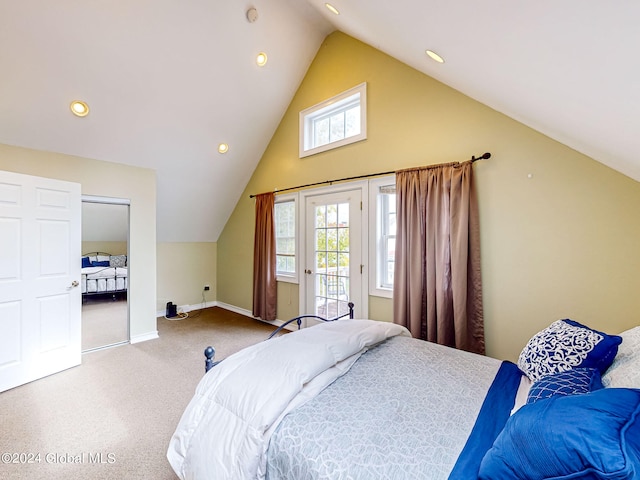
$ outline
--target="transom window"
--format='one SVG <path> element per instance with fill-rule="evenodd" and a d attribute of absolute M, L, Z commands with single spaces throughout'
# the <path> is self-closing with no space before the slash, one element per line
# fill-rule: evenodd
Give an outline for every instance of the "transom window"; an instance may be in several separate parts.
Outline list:
<path fill-rule="evenodd" d="M 366 82 L 321 103 L 300 112 L 300 158 L 366 139 Z"/>

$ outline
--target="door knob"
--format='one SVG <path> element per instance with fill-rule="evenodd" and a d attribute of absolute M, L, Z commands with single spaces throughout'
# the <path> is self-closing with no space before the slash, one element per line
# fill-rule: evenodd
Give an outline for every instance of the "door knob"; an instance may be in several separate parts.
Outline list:
<path fill-rule="evenodd" d="M 74 280 L 71 285 L 71 287 L 75 287 L 79 286 L 79 282 L 75 280 Z"/>
<path fill-rule="evenodd" d="M 312 274 L 312 271 L 309 269 L 305 269 L 304 273 L 305 272 L 307 274 Z"/>

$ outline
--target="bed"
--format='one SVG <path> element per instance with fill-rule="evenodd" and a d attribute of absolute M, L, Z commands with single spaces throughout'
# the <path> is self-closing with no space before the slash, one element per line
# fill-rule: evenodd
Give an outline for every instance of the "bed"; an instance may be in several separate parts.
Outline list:
<path fill-rule="evenodd" d="M 170 441 L 167 457 L 178 477 L 185 479 L 453 479 L 640 478 L 640 327 L 613 336 L 570 320 L 559 320 L 537 334 L 524 346 L 517 365 L 411 338 L 405 327 L 371 320 L 345 319 L 307 328 L 254 345 L 220 362 L 201 380 Z"/>
<path fill-rule="evenodd" d="M 126 255 L 114 255 L 104 252 L 92 252 L 82 255 L 81 284 L 83 299 L 90 295 L 119 294 L 126 294 L 128 287 L 128 268 Z"/>

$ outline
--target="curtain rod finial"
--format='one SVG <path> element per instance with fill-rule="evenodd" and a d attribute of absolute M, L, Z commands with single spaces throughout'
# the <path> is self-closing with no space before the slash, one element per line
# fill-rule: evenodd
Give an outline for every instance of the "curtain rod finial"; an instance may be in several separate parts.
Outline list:
<path fill-rule="evenodd" d="M 488 159 L 491 157 L 491 153 L 487 152 L 484 153 L 484 154 L 479 157 L 472 156 L 471 161 L 473 162 L 484 159 Z"/>

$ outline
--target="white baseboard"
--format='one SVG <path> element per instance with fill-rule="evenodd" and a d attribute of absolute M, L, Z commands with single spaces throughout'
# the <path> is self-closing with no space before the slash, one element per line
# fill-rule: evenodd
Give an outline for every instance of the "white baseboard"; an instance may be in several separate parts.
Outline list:
<path fill-rule="evenodd" d="M 254 317 L 251 311 L 222 302 L 215 302 L 218 307 L 237 313 L 274 326 L 277 327 L 281 326 L 285 321 L 278 319 L 271 321 L 264 320 L 260 318 Z M 284 328 L 292 331 L 297 329 L 297 325 L 291 324 L 287 326 Z"/>
<path fill-rule="evenodd" d="M 212 302 L 208 302 L 195 304 L 191 305 L 181 305 L 177 306 L 177 312 L 180 313 L 188 313 L 188 312 L 205 308 L 216 306 L 217 302 L 213 301 Z M 156 317 L 164 317 L 167 311 L 163 310 L 158 312 L 157 310 Z"/>
<path fill-rule="evenodd" d="M 191 305 L 181 305 L 177 307 L 178 314 L 182 312 L 187 313 L 194 310 L 216 306 L 262 322 L 277 327 L 281 326 L 285 321 L 277 319 L 272 321 L 267 321 L 253 316 L 252 312 L 246 309 L 242 308 L 222 302 L 216 301 L 211 302 L 206 302 L 203 307 L 202 303 Z M 291 324 L 285 327 L 285 328 L 292 331 L 297 329 L 297 325 Z M 166 311 L 157 311 L 157 317 L 165 317 Z M 134 343 L 132 338 L 131 343 Z M 156 339 L 157 337 L 157 331 L 156 333 Z"/>
<path fill-rule="evenodd" d="M 138 335 L 132 336 L 129 343 L 133 344 L 159 338 L 158 332 L 157 330 L 155 331 L 146 333 Z"/>

